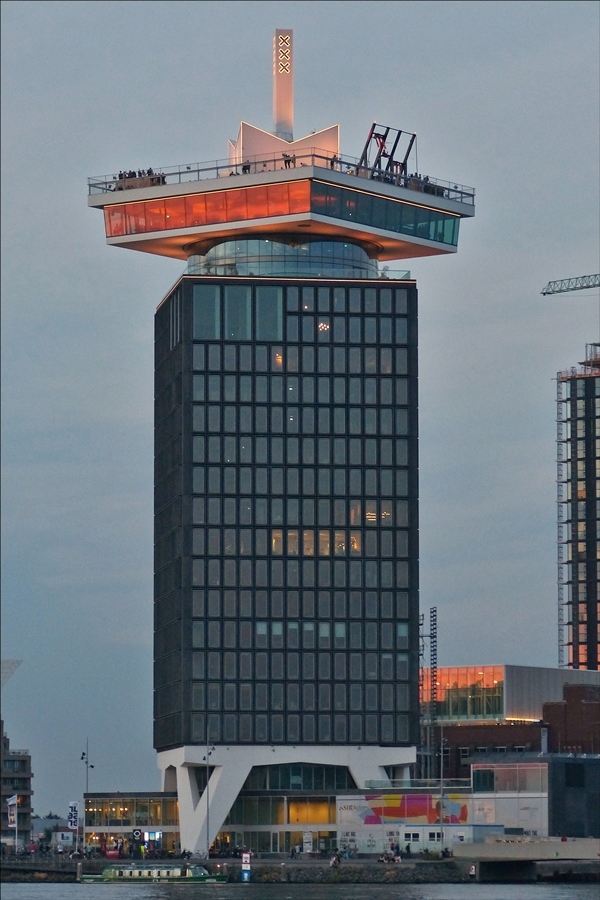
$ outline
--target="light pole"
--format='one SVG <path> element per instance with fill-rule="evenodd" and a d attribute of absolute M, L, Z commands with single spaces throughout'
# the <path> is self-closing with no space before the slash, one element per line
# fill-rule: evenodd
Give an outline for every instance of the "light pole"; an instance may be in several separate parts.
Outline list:
<path fill-rule="evenodd" d="M 89 752 L 88 754 L 89 746 L 89 740 L 90 739 L 86 738 L 86 749 L 81 755 L 81 761 L 85 761 L 84 762 L 86 769 L 86 795 L 89 790 L 89 769 L 95 766 L 89 762 Z"/>
<path fill-rule="evenodd" d="M 444 849 L 444 766 L 444 751 L 443 724 L 440 724 L 440 805 L 441 847 L 442 853 Z"/>
<path fill-rule="evenodd" d="M 209 748 L 209 744 L 207 739 L 206 751 L 206 755 L 203 759 L 206 764 L 206 796 L 207 800 L 206 803 L 207 807 L 206 824 L 207 831 L 206 836 L 206 857 L 208 861 L 210 858 L 210 833 L 209 818 L 210 796 L 209 786 L 210 774 L 210 757 L 215 749 L 214 745 Z"/>
<path fill-rule="evenodd" d="M 81 754 L 80 761 L 84 762 L 86 770 L 85 791 L 86 795 L 89 791 L 89 769 L 95 766 L 89 762 L 89 738 L 86 738 L 86 750 Z M 82 845 L 82 852 L 84 848 L 85 830 L 85 797 L 84 795 L 83 806 L 83 816 Z"/>
<path fill-rule="evenodd" d="M 589 723 L 588 727 L 591 735 L 590 744 L 591 742 L 591 753 L 594 754 L 594 738 L 598 735 L 600 740 L 600 733 L 599 728 L 600 724 L 600 720 Z M 597 746 L 596 752 L 599 752 L 599 748 Z"/>

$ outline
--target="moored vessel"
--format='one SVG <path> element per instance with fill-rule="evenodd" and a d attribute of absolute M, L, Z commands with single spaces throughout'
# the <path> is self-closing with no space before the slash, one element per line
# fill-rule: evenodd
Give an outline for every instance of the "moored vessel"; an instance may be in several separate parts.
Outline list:
<path fill-rule="evenodd" d="M 107 866 L 100 875 L 81 874 L 81 882 L 88 883 L 108 882 L 113 883 L 178 883 L 226 883 L 228 879 L 224 872 L 212 873 L 202 865 L 183 862 L 155 861 L 151 863 L 141 863 L 127 862 L 117 863 Z"/>

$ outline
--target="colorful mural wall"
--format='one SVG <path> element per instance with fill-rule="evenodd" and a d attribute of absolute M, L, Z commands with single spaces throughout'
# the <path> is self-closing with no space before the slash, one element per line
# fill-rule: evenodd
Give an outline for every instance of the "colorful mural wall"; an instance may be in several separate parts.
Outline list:
<path fill-rule="evenodd" d="M 443 818 L 440 817 L 440 796 L 436 794 L 364 794 L 360 797 L 338 797 L 337 808 L 337 819 L 338 827 L 350 826 L 354 827 L 399 824 L 423 825 L 439 823 L 460 825 L 469 823 L 469 808 L 467 798 L 458 794 L 443 794 Z"/>

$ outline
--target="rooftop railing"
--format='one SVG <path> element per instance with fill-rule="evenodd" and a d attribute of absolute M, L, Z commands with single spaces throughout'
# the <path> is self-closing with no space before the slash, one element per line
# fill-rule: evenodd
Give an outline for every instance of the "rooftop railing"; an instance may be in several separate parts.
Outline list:
<path fill-rule="evenodd" d="M 365 789 L 388 789 L 390 788 L 415 791 L 420 790 L 431 790 L 439 792 L 441 783 L 439 779 L 435 780 L 429 779 L 418 780 L 420 779 L 404 780 L 400 779 L 387 781 L 369 780 L 365 782 Z M 467 779 L 444 779 L 443 784 L 443 790 L 452 789 L 459 789 L 470 790 L 471 786 L 471 781 L 468 777 Z"/>
<path fill-rule="evenodd" d="M 328 169 L 352 176 L 374 180 L 469 205 L 474 205 L 475 192 L 474 188 L 415 173 L 411 174 L 395 171 L 386 171 L 377 167 L 360 166 L 357 158 L 342 156 L 333 156 L 325 151 L 313 148 L 303 153 L 251 157 L 234 166 L 229 160 L 220 160 L 167 167 L 131 170 L 115 174 L 88 178 L 88 194 L 93 195 L 164 185 L 192 183 L 207 179 L 252 175 L 281 170 L 295 169 L 310 166 Z"/>
<path fill-rule="evenodd" d="M 241 277 L 266 278 L 281 277 L 276 273 L 263 274 L 254 272 L 250 273 L 244 271 L 240 272 L 234 264 L 215 265 L 199 265 L 187 269 L 183 274 L 195 277 L 201 276 L 212 277 L 227 277 L 236 278 Z M 407 270 L 391 270 L 386 266 L 382 266 L 375 274 L 364 273 L 361 278 L 377 280 L 411 281 L 411 272 Z M 291 275 L 287 273 L 290 277 L 299 278 L 331 280 L 336 278 L 351 279 L 360 277 L 350 269 L 339 268 L 339 271 L 324 274 L 320 272 L 308 272 L 303 274 L 295 272 Z"/>

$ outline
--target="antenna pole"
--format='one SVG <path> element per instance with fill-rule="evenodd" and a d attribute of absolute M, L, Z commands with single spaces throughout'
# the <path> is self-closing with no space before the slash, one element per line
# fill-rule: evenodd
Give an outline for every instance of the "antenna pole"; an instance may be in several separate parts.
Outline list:
<path fill-rule="evenodd" d="M 293 140 L 293 31 L 289 29 L 276 29 L 273 41 L 273 102 L 274 132 L 276 136 L 290 142 Z"/>

